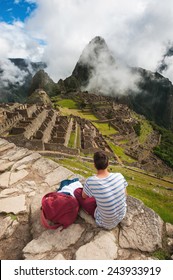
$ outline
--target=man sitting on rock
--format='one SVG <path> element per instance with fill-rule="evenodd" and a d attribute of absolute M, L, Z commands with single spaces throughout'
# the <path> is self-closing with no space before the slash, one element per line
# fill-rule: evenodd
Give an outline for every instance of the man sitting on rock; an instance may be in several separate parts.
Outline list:
<path fill-rule="evenodd" d="M 83 210 L 92 216 L 95 220 L 97 225 L 104 228 L 109 229 L 116 227 L 119 222 L 123 219 L 126 213 L 126 188 L 128 184 L 125 179 L 121 173 L 109 173 L 108 168 L 109 160 L 106 154 L 101 151 L 94 154 L 94 164 L 98 174 L 92 176 L 87 179 L 84 185 L 83 189 L 79 188 L 75 190 L 74 194 Z"/>

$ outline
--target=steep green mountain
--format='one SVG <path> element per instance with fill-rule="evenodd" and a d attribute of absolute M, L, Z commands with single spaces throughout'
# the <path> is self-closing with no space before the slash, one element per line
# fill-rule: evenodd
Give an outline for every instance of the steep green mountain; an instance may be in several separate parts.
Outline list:
<path fill-rule="evenodd" d="M 157 72 L 154 73 L 141 68 L 133 68 L 134 73 L 139 74 L 141 78 L 138 84 L 138 93 L 133 92 L 133 90 L 129 90 L 127 97 L 123 97 L 119 96 L 119 101 L 125 103 L 132 109 L 138 113 L 144 115 L 148 119 L 168 129 L 173 129 L 173 86 L 171 82 L 166 78 Z"/>
<path fill-rule="evenodd" d="M 27 99 L 27 103 L 36 104 L 40 104 L 49 105 L 51 106 L 52 104 L 50 99 L 48 95 L 44 90 L 40 89 L 36 89 Z"/>
<path fill-rule="evenodd" d="M 54 84 L 54 82 L 44 70 L 39 70 L 33 77 L 31 81 L 31 84 L 29 90 L 29 95 L 33 93 L 35 90 L 40 89 L 44 90 L 47 94 L 48 93 L 50 97 L 51 96 L 55 95 L 57 92 L 56 91 L 57 87 L 55 82 Z"/>
<path fill-rule="evenodd" d="M 71 79 L 73 76 L 79 83 L 82 89 L 89 89 L 89 91 L 99 93 L 115 96 L 116 101 L 127 104 L 132 109 L 138 113 L 143 115 L 160 125 L 173 130 L 173 85 L 169 80 L 157 72 L 153 72 L 140 68 L 125 67 L 117 64 L 103 38 L 99 37 L 96 37 L 88 44 L 82 53 L 72 73 Z M 124 90 L 120 90 L 121 86 L 117 83 L 118 75 L 122 72 L 122 78 L 124 74 L 123 69 L 127 74 L 124 79 L 121 80 L 121 84 L 126 83 L 128 79 L 134 81 L 133 83 L 128 85 Z"/>

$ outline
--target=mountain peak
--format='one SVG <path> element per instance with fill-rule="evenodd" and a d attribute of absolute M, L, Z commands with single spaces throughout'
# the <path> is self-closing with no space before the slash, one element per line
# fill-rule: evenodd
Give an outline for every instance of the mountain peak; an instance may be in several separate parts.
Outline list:
<path fill-rule="evenodd" d="M 103 39 L 101 36 L 97 36 L 93 38 L 89 43 L 90 44 L 94 43 L 95 44 L 102 45 L 106 45 L 106 41 L 105 43 L 104 37 Z"/>
<path fill-rule="evenodd" d="M 98 66 L 103 69 L 105 69 L 105 66 L 110 67 L 108 66 L 115 65 L 115 60 L 110 51 L 105 41 L 102 37 L 98 36 L 94 37 L 84 49 L 73 71 L 72 75 L 79 80 L 79 81 L 82 86 L 86 86 L 88 83 L 92 75 L 96 72 L 96 67 L 98 70 Z"/>

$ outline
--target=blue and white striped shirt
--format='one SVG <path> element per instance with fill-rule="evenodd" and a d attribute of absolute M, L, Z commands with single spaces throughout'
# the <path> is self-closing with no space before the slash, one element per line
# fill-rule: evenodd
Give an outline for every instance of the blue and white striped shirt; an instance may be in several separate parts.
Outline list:
<path fill-rule="evenodd" d="M 119 222 L 123 219 L 126 213 L 126 198 L 125 189 L 128 185 L 127 182 L 121 173 L 111 173 L 105 178 L 99 178 L 95 175 L 88 178 L 85 183 L 83 190 L 89 197 L 95 197 L 97 206 L 94 215 L 96 222 L 99 226 L 109 229 L 116 227 Z"/>

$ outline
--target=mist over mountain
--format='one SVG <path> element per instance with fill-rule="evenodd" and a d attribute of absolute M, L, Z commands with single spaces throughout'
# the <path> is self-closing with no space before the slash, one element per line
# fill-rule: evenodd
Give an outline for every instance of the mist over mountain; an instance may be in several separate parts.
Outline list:
<path fill-rule="evenodd" d="M 111 96 L 118 102 L 126 104 L 132 109 L 137 112 L 144 115 L 149 119 L 169 129 L 173 129 L 173 87 L 172 83 L 158 72 L 153 72 L 140 68 L 131 67 L 113 56 L 104 39 L 98 36 L 89 42 L 89 44 L 85 47 L 74 68 L 71 75 L 64 80 L 60 79 L 56 84 L 44 70 L 46 66 L 44 62 L 34 63 L 27 60 L 19 59 L 12 59 L 1 61 L 0 70 L 0 102 L 21 102 L 26 101 L 27 97 L 31 95 L 35 90 L 40 89 L 44 90 L 49 96 L 54 96 L 61 93 L 65 94 L 79 90 Z M 168 55 L 172 53 L 170 49 Z"/>
<path fill-rule="evenodd" d="M 11 58 L 9 59 L 1 59 L 0 62 L 0 102 L 24 102 L 26 99 L 28 95 L 28 91 L 31 85 L 33 75 L 38 71 L 41 69 L 45 69 L 46 68 L 46 64 L 42 62 L 31 62 L 31 61 L 19 58 Z"/>
<path fill-rule="evenodd" d="M 129 89 L 137 90 L 136 84 L 139 82 L 140 76 L 132 71 L 130 67 L 114 58 L 106 43 L 104 39 L 98 36 L 97 36 L 86 46 L 81 55 L 72 73 L 72 75 L 79 81 L 81 86 L 84 90 L 93 91 L 105 94 L 110 95 L 116 96 L 120 94 L 126 94 Z"/>
<path fill-rule="evenodd" d="M 80 57 L 72 73 L 72 74 L 79 82 L 82 89 L 90 92 L 94 92 L 115 97 L 116 101 L 127 104 L 130 108 L 139 113 L 144 115 L 149 119 L 167 128 L 172 129 L 173 127 L 173 86 L 169 79 L 157 72 L 153 72 L 140 68 L 131 67 L 114 58 L 111 53 L 104 40 L 100 37 L 96 37 L 87 45 Z"/>

